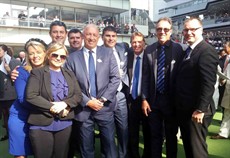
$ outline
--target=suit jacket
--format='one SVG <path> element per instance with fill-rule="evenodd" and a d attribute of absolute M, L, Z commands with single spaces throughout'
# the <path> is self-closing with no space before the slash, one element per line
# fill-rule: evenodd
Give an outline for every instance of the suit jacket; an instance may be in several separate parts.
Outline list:
<path fill-rule="evenodd" d="M 11 80 L 10 75 L 11 74 L 7 74 L 7 75 L 1 71 L 0 72 L 0 81 L 1 79 L 0 84 L 2 81 L 2 86 L 0 88 L 0 93 L 2 90 L 2 93 L 0 95 L 0 101 L 15 100 L 17 96 L 14 85 Z M 9 61 L 9 66 L 12 71 L 16 66 L 20 65 L 20 61 L 16 60 L 15 58 L 11 58 L 10 63 Z"/>
<path fill-rule="evenodd" d="M 49 68 L 50 67 L 46 66 L 45 67 L 34 69 L 31 72 L 30 78 L 29 78 L 26 90 L 26 101 L 32 104 L 33 108 L 34 109 L 30 111 L 29 119 L 28 117 L 28 123 L 35 125 L 39 125 L 43 126 L 50 125 L 54 119 L 54 115 L 50 113 L 50 109 L 53 104 L 50 102 L 54 100 L 53 99 L 51 88 L 51 80 Z M 61 120 L 65 120 L 74 118 L 74 112 L 73 108 L 74 108 L 81 102 L 82 98 L 81 90 L 75 76 L 74 77 L 74 73 L 66 69 L 62 68 L 61 69 L 61 70 L 63 74 L 68 85 L 68 96 L 62 100 L 71 108 L 70 112 L 67 116 L 63 118 L 60 115 L 59 118 Z"/>
<path fill-rule="evenodd" d="M 143 60 L 143 64 L 142 81 L 142 97 L 143 99 L 147 99 L 150 105 L 153 105 L 154 102 L 156 97 L 157 74 L 157 58 L 158 46 L 158 42 L 156 42 L 146 48 Z M 171 50 L 171 54 L 170 65 L 166 65 L 167 68 L 169 72 L 169 96 L 172 96 L 174 87 L 175 78 L 177 70 L 183 58 L 184 54 L 184 53 L 183 49 L 181 45 L 170 40 L 169 45 L 169 49 Z"/>
<path fill-rule="evenodd" d="M 130 85 L 127 91 L 127 96 L 130 94 L 131 84 L 133 76 L 133 63 L 135 59 L 135 56 L 133 51 L 131 47 L 128 51 L 128 56 L 127 69 L 128 73 L 127 71 L 129 81 L 129 85 Z M 127 101 L 130 102 L 130 100 Z M 141 73 L 140 75 L 142 75 Z"/>
<path fill-rule="evenodd" d="M 96 59 L 96 80 L 97 94 L 97 98 L 105 97 L 108 101 L 104 103 L 104 104 L 103 108 L 99 111 L 97 112 L 86 106 L 87 102 L 92 99 L 91 98 L 89 91 L 89 77 L 85 61 L 84 54 L 84 49 L 71 53 L 68 58 L 65 64 L 65 67 L 74 72 L 76 77 L 78 80 L 82 91 L 83 99 L 81 103 L 81 106 L 78 107 L 78 111 L 75 117 L 76 119 L 77 120 L 82 122 L 86 121 L 91 114 L 92 113 L 103 119 L 103 113 L 108 112 L 112 112 L 114 109 L 116 102 L 116 92 L 120 82 L 120 80 L 117 63 L 114 54 L 113 56 L 113 51 L 111 48 L 107 48 L 103 46 L 97 46 Z"/>
<path fill-rule="evenodd" d="M 115 46 L 115 48 L 119 56 L 120 60 L 120 64 L 118 68 L 119 69 L 123 70 L 122 71 L 122 73 L 120 73 L 121 80 L 123 84 L 123 86 L 129 87 L 129 81 L 127 73 L 127 60 L 128 62 L 127 58 L 128 54 L 127 49 L 124 43 L 117 43 Z"/>
<path fill-rule="evenodd" d="M 230 109 L 230 80 L 226 80 L 226 83 L 222 86 L 225 86 L 225 88 L 221 104 L 221 106 L 227 109 Z M 230 78 L 230 63 L 229 63 L 223 73 L 228 77 Z"/>
<path fill-rule="evenodd" d="M 183 110 L 185 112 L 189 112 L 191 115 L 195 110 L 199 110 L 203 112 L 212 112 L 213 115 L 215 111 L 214 103 L 212 98 L 214 91 L 214 87 L 216 80 L 217 69 L 218 61 L 218 56 L 214 48 L 203 40 L 193 49 L 190 58 L 186 60 L 184 59 L 179 69 L 176 80 L 176 105 L 177 109 Z"/>

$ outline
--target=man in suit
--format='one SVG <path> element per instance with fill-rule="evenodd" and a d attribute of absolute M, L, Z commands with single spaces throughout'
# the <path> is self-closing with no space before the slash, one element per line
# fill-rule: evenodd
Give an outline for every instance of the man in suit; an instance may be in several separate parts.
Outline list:
<path fill-rule="evenodd" d="M 26 65 L 26 55 L 24 51 L 20 51 L 19 53 L 19 57 L 21 62 L 21 65 L 24 66 Z"/>
<path fill-rule="evenodd" d="M 156 43 L 154 43 L 146 48 L 144 58 L 143 65 L 142 88 L 142 108 L 145 115 L 148 116 L 148 121 L 150 126 L 151 140 L 151 158 L 162 158 L 162 147 L 164 133 L 166 140 L 166 152 L 167 158 L 177 158 L 177 136 L 176 138 L 177 131 L 176 118 L 173 106 L 172 100 L 172 94 L 175 77 L 179 63 L 182 61 L 183 55 L 183 49 L 181 45 L 172 41 L 170 37 L 172 33 L 172 22 L 170 18 L 164 17 L 158 20 L 156 27 L 156 33 L 158 40 Z"/>
<path fill-rule="evenodd" d="M 59 42 L 63 44 L 64 44 L 67 36 L 67 28 L 64 22 L 58 21 L 53 21 L 50 25 L 50 29 L 49 34 L 52 40 L 52 42 Z"/>
<path fill-rule="evenodd" d="M 68 39 L 70 47 L 69 49 L 68 47 L 68 52 L 71 53 L 81 49 L 82 48 L 83 38 L 81 31 L 78 29 L 75 28 L 71 29 L 68 33 Z"/>
<path fill-rule="evenodd" d="M 224 108 L 223 114 L 223 118 L 220 129 L 219 133 L 213 136 L 211 136 L 211 139 L 227 139 L 230 135 L 230 90 L 229 92 L 230 86 L 230 80 L 225 79 L 221 78 L 220 79 L 220 86 L 223 87 L 224 87 L 223 95 L 220 106 Z M 227 53 L 226 58 L 225 56 L 225 61 L 223 65 L 223 71 L 224 75 L 230 78 L 230 41 L 229 41 L 227 42 L 226 42 L 225 46 L 224 46 Z"/>
<path fill-rule="evenodd" d="M 218 61 L 218 57 L 217 53 L 213 47 L 204 41 L 202 36 L 203 30 L 202 23 L 200 19 L 191 17 L 190 19 L 186 19 L 184 23 L 183 35 L 185 40 L 189 46 L 186 52 L 185 56 L 177 74 L 176 79 L 175 103 L 177 119 L 181 131 L 182 137 L 185 153 L 187 158 L 208 158 L 208 152 L 207 147 L 206 138 L 208 131 L 208 126 L 210 125 L 213 116 L 215 112 L 215 108 L 214 103 L 212 98 L 214 91 L 214 86 L 216 82 L 216 77 Z"/>
<path fill-rule="evenodd" d="M 80 30 L 74 28 L 69 31 L 68 32 L 67 37 L 68 35 L 68 40 L 70 47 L 67 48 L 69 53 L 72 53 L 81 49 L 82 49 L 83 37 L 83 36 Z M 79 129 L 78 124 L 76 120 L 73 120 L 72 129 L 70 140 L 69 152 L 68 153 L 68 158 L 73 158 L 75 154 L 75 151 L 79 151 L 80 149 L 79 143 L 80 145 L 79 136 Z"/>
<path fill-rule="evenodd" d="M 84 41 L 84 47 L 80 50 L 70 54 L 66 62 L 66 67 L 74 72 L 81 88 L 83 96 L 83 100 L 77 111 L 75 118 L 78 121 L 80 129 L 80 139 L 81 143 L 80 145 L 81 157 L 86 158 L 93 158 L 95 153 L 94 152 L 94 129 L 96 123 L 99 128 L 101 145 L 102 157 L 111 158 L 116 158 L 117 155 L 114 134 L 115 136 L 114 114 L 113 112 L 115 107 L 116 101 L 116 94 L 120 81 L 119 73 L 117 63 L 111 48 L 107 48 L 103 46 L 96 46 L 100 36 L 99 31 L 96 25 L 92 24 L 88 24 L 84 29 L 83 33 Z"/>
<path fill-rule="evenodd" d="M 117 35 L 116 28 L 112 26 L 108 26 L 103 29 L 102 36 L 102 38 L 104 42 L 104 47 L 108 47 L 113 49 L 114 56 L 115 56 L 119 71 L 119 74 L 121 78 L 121 81 L 118 88 L 116 93 L 117 103 L 114 112 L 114 116 L 116 128 L 117 137 L 118 141 L 118 154 L 119 158 L 125 158 L 127 157 L 128 137 L 128 112 L 126 98 L 126 94 L 129 83 L 127 72 L 127 54 L 128 56 L 126 45 L 123 43 L 117 43 Z"/>
<path fill-rule="evenodd" d="M 142 124 L 142 129 L 144 140 L 144 151 L 142 157 L 143 158 L 149 158 L 150 154 L 149 127 L 148 129 L 147 117 L 144 116 L 141 109 L 141 101 L 142 103 L 141 94 L 141 78 L 143 73 L 142 72 L 143 59 L 145 44 L 145 40 L 143 34 L 139 32 L 134 32 L 131 36 L 131 40 L 130 40 L 132 48 L 130 50 L 128 54 L 128 65 L 127 63 L 129 82 L 130 88 L 128 94 L 129 92 L 128 99 L 128 109 L 129 117 L 128 115 L 129 133 L 129 157 L 132 158 L 140 158 L 139 149 L 139 133 L 141 122 Z"/>

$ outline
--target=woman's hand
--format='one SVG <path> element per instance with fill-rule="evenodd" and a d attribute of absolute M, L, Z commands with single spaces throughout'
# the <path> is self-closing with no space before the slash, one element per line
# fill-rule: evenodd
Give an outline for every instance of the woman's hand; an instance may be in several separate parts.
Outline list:
<path fill-rule="evenodd" d="M 50 112 L 53 113 L 57 114 L 61 112 L 62 110 L 66 109 L 67 105 L 66 103 L 62 101 L 63 102 L 50 102 L 54 105 L 50 108 Z"/>

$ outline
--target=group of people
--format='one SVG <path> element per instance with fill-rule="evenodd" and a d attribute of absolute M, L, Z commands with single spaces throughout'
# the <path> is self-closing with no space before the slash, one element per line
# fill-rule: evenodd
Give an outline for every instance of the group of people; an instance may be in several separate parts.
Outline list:
<path fill-rule="evenodd" d="M 170 18 L 164 17 L 158 20 L 156 26 L 156 34 L 158 41 L 146 47 L 144 35 L 140 32 L 133 32 L 130 38 L 131 49 L 124 43 L 118 43 L 116 29 L 112 26 L 108 26 L 103 29 L 102 39 L 105 43 L 101 46 L 97 46 L 100 36 L 98 28 L 95 24 L 87 24 L 82 33 L 77 29 L 72 29 L 67 33 L 65 24 L 59 20 L 51 23 L 49 32 L 52 41 L 48 46 L 40 39 L 31 39 L 24 45 L 27 57 L 27 65 L 13 70 L 10 77 L 15 83 L 17 98 L 10 108 L 9 131 L 9 152 L 17 158 L 33 154 L 37 158 L 62 158 L 73 157 L 76 149 L 78 149 L 82 158 L 95 158 L 95 125 L 98 126 L 101 148 L 101 157 L 110 158 L 141 158 L 161 158 L 164 139 L 166 139 L 166 154 L 168 158 L 177 158 L 177 132 L 180 127 L 186 158 L 208 158 L 208 153 L 206 139 L 208 129 L 215 111 L 214 103 L 212 98 L 216 81 L 218 56 L 214 48 L 205 41 L 202 36 L 203 29 L 202 22 L 197 18 L 187 19 L 184 23 L 183 35 L 188 45 L 182 45 L 171 40 L 172 28 L 172 22 Z M 144 138 L 144 149 L 142 156 L 139 152 L 139 132 L 141 124 Z M 67 36 L 71 48 L 66 48 L 64 43 Z M 114 140 L 117 134 L 117 146 Z"/>

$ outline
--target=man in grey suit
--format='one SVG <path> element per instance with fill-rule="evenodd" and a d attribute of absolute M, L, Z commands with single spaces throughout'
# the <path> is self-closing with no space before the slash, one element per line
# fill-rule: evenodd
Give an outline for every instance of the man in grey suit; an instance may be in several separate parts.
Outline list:
<path fill-rule="evenodd" d="M 74 72 L 79 82 L 83 95 L 83 100 L 77 111 L 75 118 L 78 122 L 80 127 L 80 139 L 81 143 L 80 145 L 81 157 L 86 158 L 93 158 L 95 154 L 94 151 L 94 129 L 96 123 L 99 128 L 101 143 L 101 147 L 102 157 L 111 158 L 116 158 L 117 156 L 115 141 L 114 136 L 115 131 L 114 120 L 114 110 L 116 102 L 116 94 L 120 81 L 119 73 L 117 64 L 111 48 L 107 48 L 103 46 L 96 46 L 100 36 L 99 31 L 96 25 L 92 24 L 88 24 L 84 29 L 83 33 L 84 41 L 84 46 L 81 50 L 71 53 L 68 58 L 66 62 L 66 67 Z"/>
<path fill-rule="evenodd" d="M 116 28 L 112 26 L 108 26 L 103 29 L 102 38 L 104 42 L 104 46 L 107 47 L 112 48 L 113 50 L 114 55 L 116 59 L 121 79 L 121 81 L 117 90 L 116 96 L 117 100 L 117 103 L 115 109 L 114 114 L 118 144 L 118 157 L 121 158 L 126 158 L 127 156 L 128 135 L 128 112 L 126 98 L 126 93 L 128 89 L 129 83 L 129 81 L 127 73 L 127 49 L 125 44 L 123 43 L 117 43 L 117 35 Z"/>

